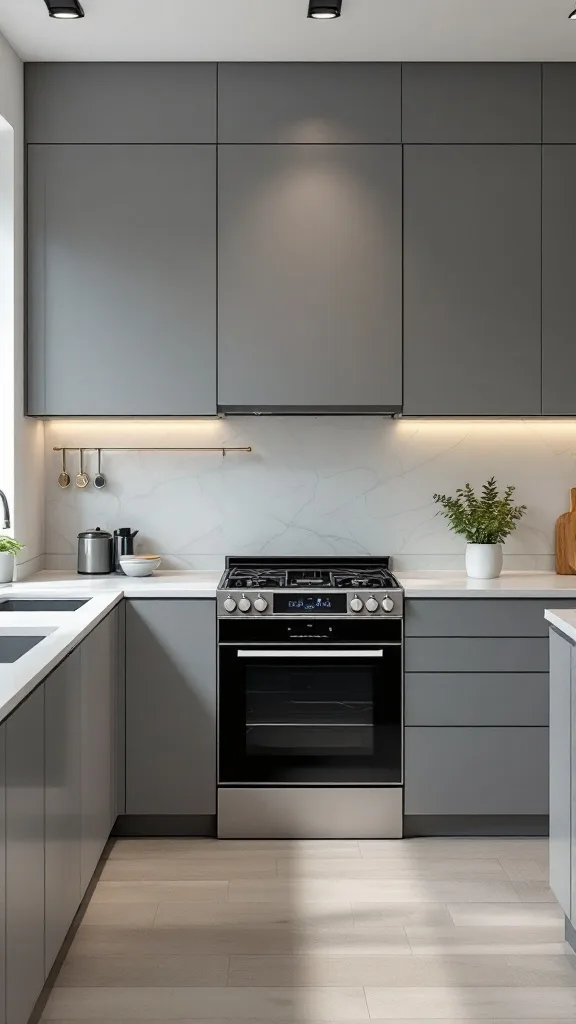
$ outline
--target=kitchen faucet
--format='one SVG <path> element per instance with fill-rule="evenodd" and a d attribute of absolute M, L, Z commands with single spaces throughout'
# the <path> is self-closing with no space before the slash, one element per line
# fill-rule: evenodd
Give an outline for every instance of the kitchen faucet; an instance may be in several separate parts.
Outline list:
<path fill-rule="evenodd" d="M 0 500 L 2 504 L 3 512 L 3 529 L 9 529 L 11 524 L 10 515 L 9 505 L 6 496 L 2 490 L 0 490 Z"/>

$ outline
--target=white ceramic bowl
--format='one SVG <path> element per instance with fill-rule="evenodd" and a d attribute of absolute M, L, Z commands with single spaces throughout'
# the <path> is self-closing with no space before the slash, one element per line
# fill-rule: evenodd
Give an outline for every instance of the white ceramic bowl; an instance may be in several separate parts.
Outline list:
<path fill-rule="evenodd" d="M 162 560 L 161 558 L 141 558 L 137 556 L 121 556 L 119 560 L 121 568 L 127 576 L 136 577 L 143 577 L 151 575 L 153 571 L 160 567 Z"/>

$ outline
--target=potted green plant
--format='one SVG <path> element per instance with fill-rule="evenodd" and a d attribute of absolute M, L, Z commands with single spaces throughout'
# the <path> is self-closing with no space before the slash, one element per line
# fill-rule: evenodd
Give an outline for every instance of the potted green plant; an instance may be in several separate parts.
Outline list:
<path fill-rule="evenodd" d="M 0 537 L 0 584 L 12 583 L 14 573 L 14 557 L 23 549 L 24 545 L 9 537 Z"/>
<path fill-rule="evenodd" d="M 508 485 L 500 496 L 496 480 L 493 476 L 484 485 L 479 498 L 469 483 L 457 490 L 455 497 L 437 494 L 432 497 L 443 508 L 438 512 L 448 520 L 451 528 L 455 533 L 466 537 L 466 570 L 469 577 L 483 579 L 497 578 L 500 574 L 503 562 L 502 543 L 515 529 L 527 510 L 525 505 L 515 506 L 513 502 L 514 486 Z"/>

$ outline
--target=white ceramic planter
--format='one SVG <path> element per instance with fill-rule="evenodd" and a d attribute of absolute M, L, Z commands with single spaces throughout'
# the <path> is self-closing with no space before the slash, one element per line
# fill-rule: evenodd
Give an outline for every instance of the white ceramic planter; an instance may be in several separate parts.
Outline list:
<path fill-rule="evenodd" d="M 0 584 L 10 583 L 13 581 L 14 571 L 14 555 L 8 552 L 0 552 Z"/>
<path fill-rule="evenodd" d="M 466 551 L 466 570 L 468 577 L 479 579 L 491 579 L 496 578 L 501 574 L 503 563 L 502 544 L 467 544 Z"/>

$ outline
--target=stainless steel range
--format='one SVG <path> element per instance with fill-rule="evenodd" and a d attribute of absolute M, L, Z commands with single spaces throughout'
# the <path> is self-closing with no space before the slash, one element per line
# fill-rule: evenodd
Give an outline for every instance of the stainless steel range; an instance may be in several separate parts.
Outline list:
<path fill-rule="evenodd" d="M 217 594 L 219 658 L 218 833 L 220 837 L 348 838 L 401 837 L 402 831 L 403 589 L 390 571 L 388 558 L 229 558 Z"/>

